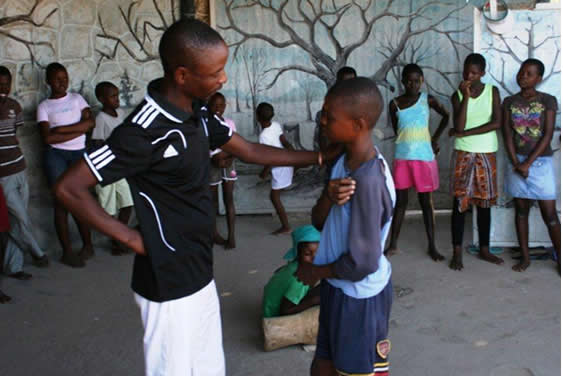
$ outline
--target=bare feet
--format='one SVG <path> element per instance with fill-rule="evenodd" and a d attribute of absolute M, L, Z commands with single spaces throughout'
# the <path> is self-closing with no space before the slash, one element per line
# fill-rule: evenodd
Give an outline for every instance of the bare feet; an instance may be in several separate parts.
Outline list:
<path fill-rule="evenodd" d="M 226 250 L 230 250 L 236 248 L 236 243 L 234 238 L 229 238 L 226 242 L 225 246 L 224 244 L 224 249 Z"/>
<path fill-rule="evenodd" d="M 521 261 L 513 266 L 512 269 L 513 270 L 518 272 L 522 272 L 526 270 L 530 265 L 530 261 L 528 258 L 527 260 L 521 259 Z"/>
<path fill-rule="evenodd" d="M 505 262 L 504 261 L 503 259 L 491 254 L 488 247 L 482 247 L 484 248 L 480 248 L 479 254 L 479 258 L 480 258 L 485 261 L 493 263 L 497 265 L 501 265 Z"/>
<path fill-rule="evenodd" d="M 11 301 L 11 297 L 5 294 L 0 290 L 0 304 L 2 304 L 7 303 Z"/>
<path fill-rule="evenodd" d="M 463 269 L 462 256 L 462 247 L 460 246 L 455 246 L 454 249 L 452 258 L 449 265 L 450 269 L 459 271 Z"/>
<path fill-rule="evenodd" d="M 61 262 L 62 263 L 71 267 L 78 268 L 84 267 L 85 265 L 84 259 L 78 255 L 73 253 L 64 253 L 60 260 Z"/>
<path fill-rule="evenodd" d="M 272 235 L 289 234 L 291 232 L 291 228 L 283 227 L 282 227 L 271 233 Z"/>
<path fill-rule="evenodd" d="M 223 238 L 217 233 L 216 233 L 213 238 L 213 242 L 218 245 L 225 246 L 227 243 L 227 241 Z"/>
<path fill-rule="evenodd" d="M 442 261 L 446 258 L 441 254 L 439 253 L 435 247 L 429 247 L 428 251 L 428 255 L 432 258 L 433 261 Z"/>
<path fill-rule="evenodd" d="M 395 246 L 395 247 L 390 246 L 384 251 L 384 255 L 388 257 L 389 257 L 393 255 L 401 253 L 400 252 L 399 248 Z"/>
<path fill-rule="evenodd" d="M 24 271 L 20 271 L 12 274 L 9 274 L 8 277 L 13 278 L 19 280 L 28 280 L 32 279 L 32 275 L 28 273 L 22 272 Z"/>
<path fill-rule="evenodd" d="M 85 246 L 79 251 L 78 256 L 80 256 L 83 260 L 87 260 L 92 258 L 94 255 L 94 250 L 92 246 L 90 244 L 89 246 Z"/>

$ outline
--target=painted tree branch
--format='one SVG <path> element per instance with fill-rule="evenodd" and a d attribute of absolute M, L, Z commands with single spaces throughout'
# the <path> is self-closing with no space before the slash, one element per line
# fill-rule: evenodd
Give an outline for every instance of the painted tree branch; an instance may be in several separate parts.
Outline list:
<path fill-rule="evenodd" d="M 235 32 L 237 39 L 230 42 L 230 46 L 235 48 L 235 55 L 239 47 L 250 40 L 260 40 L 275 48 L 298 47 L 309 56 L 313 68 L 308 68 L 298 64 L 290 67 L 279 68 L 277 73 L 267 87 L 272 87 L 283 73 L 294 70 L 310 73 L 321 79 L 328 88 L 334 82 L 337 70 L 344 66 L 352 53 L 367 42 L 371 35 L 376 22 L 388 16 L 396 20 L 407 19 L 407 25 L 394 48 L 380 67 L 371 77 L 379 84 L 394 90 L 393 86 L 387 81 L 387 74 L 397 63 L 396 59 L 406 46 L 409 39 L 426 32 L 436 32 L 446 37 L 458 55 L 457 48 L 466 46 L 454 38 L 453 34 L 466 32 L 472 27 L 470 25 L 460 30 L 442 30 L 438 25 L 451 18 L 466 5 L 456 7 L 456 3 L 445 3 L 441 1 L 428 1 L 407 13 L 403 14 L 391 10 L 394 0 L 386 0 L 382 10 L 372 16 L 374 0 L 363 2 L 355 0 L 337 6 L 335 1 L 295 0 L 297 15 L 289 13 L 289 0 L 282 0 L 278 3 L 257 0 L 240 3 L 235 0 L 225 0 L 225 15 L 229 24 L 218 26 L 222 30 Z M 234 14 L 237 10 L 255 8 L 270 14 L 284 32 L 282 38 L 248 30 L 236 22 Z M 339 39 L 337 29 L 341 21 L 354 8 L 360 15 L 359 19 L 363 29 L 356 40 L 344 46 Z M 325 51 L 316 43 L 320 32 L 327 36 L 335 51 L 334 57 Z M 448 6 L 452 9 L 445 15 L 436 19 L 430 12 L 434 6 Z M 294 29 L 296 24 L 306 28 L 306 32 L 301 35 Z M 426 26 L 421 26 L 422 20 L 426 20 Z"/>
<path fill-rule="evenodd" d="M 29 24 L 38 28 L 44 26 L 51 16 L 53 16 L 58 11 L 58 7 L 52 10 L 44 17 L 42 21 L 38 22 L 34 21 L 34 14 L 39 5 L 44 1 L 42 0 L 36 0 L 33 6 L 27 13 L 13 16 L 0 17 L 0 28 L 15 25 L 19 23 Z M 43 41 L 39 42 L 19 37 L 5 30 L 0 29 L 0 34 L 24 45 L 29 52 L 30 58 L 32 64 L 38 64 L 32 47 L 37 46 L 45 46 L 54 51 L 53 46 L 48 42 Z"/>
<path fill-rule="evenodd" d="M 147 47 L 147 41 L 152 42 L 150 35 L 151 31 L 164 32 L 169 25 L 167 19 L 158 4 L 157 0 L 152 0 L 153 6 L 161 24 L 155 25 L 152 21 L 144 20 L 141 24 L 141 19 L 134 14 L 135 9 L 141 3 L 138 1 L 131 1 L 126 12 L 122 6 L 118 6 L 121 17 L 134 41 L 133 46 L 130 45 L 118 36 L 110 34 L 107 30 L 100 15 L 98 15 L 98 22 L 102 32 L 96 35 L 99 38 L 116 42 L 109 52 L 96 47 L 96 51 L 100 56 L 97 67 L 99 67 L 101 62 L 105 59 L 114 60 L 120 47 L 134 60 L 140 63 L 143 63 L 159 59 L 158 53 L 156 53 Z M 170 0 L 171 13 L 170 18 L 172 22 L 176 21 L 176 17 L 175 10 L 176 4 L 175 0 Z M 135 48 L 139 49 L 139 53 L 134 51 Z"/>

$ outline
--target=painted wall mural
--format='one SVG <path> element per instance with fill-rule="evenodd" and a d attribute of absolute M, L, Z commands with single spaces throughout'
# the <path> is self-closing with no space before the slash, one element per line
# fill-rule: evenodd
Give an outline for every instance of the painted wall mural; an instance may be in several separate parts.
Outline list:
<path fill-rule="evenodd" d="M 449 97 L 459 84 L 463 59 L 473 49 L 473 8 L 463 0 L 445 1 L 418 0 L 398 1 L 392 0 L 318 1 L 296 0 L 215 0 L 214 5 L 216 27 L 226 39 L 231 49 L 228 71 L 229 81 L 223 91 L 228 101 L 227 115 L 234 119 L 241 135 L 256 140 L 260 130 L 255 120 L 253 110 L 260 101 L 267 101 L 274 105 L 276 112 L 275 120 L 283 124 L 289 138 L 297 148 L 314 149 L 315 115 L 320 108 L 325 93 L 335 80 L 336 72 L 345 65 L 354 67 L 360 75 L 370 77 L 378 83 L 386 103 L 401 92 L 400 71 L 405 64 L 415 62 L 423 68 L 426 80 L 425 89 L 449 107 Z M 268 199 L 269 182 L 258 181 L 259 168 L 238 163 L 239 178 L 236 202 L 239 212 L 272 211 Z M 321 189 L 321 175 L 316 167 L 298 170 L 289 194 L 285 194 L 284 201 L 290 209 L 310 209 Z M 435 197 L 436 207 L 449 207 L 451 203 L 448 192 L 450 141 L 444 134 L 439 162 L 441 173 L 441 186 Z M 374 140 L 389 162 L 393 161 L 394 135 L 385 112 L 374 129 Z M 438 125 L 437 119 L 432 117 L 432 129 Z"/>

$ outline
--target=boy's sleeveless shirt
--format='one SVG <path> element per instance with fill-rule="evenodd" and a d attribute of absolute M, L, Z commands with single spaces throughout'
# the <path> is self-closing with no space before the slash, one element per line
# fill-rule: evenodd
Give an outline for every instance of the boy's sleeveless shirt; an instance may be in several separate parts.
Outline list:
<path fill-rule="evenodd" d="M 434 160 L 434 155 L 431 144 L 431 136 L 428 128 L 430 111 L 429 112 L 428 97 L 426 92 L 421 92 L 417 102 L 413 105 L 407 108 L 402 109 L 395 103 L 397 107 L 398 129 L 395 152 L 395 159 L 430 161 Z"/>
<path fill-rule="evenodd" d="M 464 129 L 466 130 L 478 127 L 491 121 L 493 110 L 493 85 L 489 84 L 485 84 L 483 91 L 477 98 L 469 98 L 467 111 L 466 122 Z M 487 133 L 459 138 L 456 138 L 454 146 L 456 150 L 478 153 L 485 153 L 496 152 L 498 148 L 497 132 L 494 130 Z M 462 101 L 463 97 L 462 93 L 458 90 L 457 92 L 459 100 Z"/>

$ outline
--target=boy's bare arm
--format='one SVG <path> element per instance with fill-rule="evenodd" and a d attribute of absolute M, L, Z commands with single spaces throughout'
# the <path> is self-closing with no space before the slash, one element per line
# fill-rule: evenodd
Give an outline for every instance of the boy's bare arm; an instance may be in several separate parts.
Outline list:
<path fill-rule="evenodd" d="M 312 210 L 312 223 L 320 232 L 324 226 L 324 223 L 328 215 L 333 204 L 342 205 L 349 201 L 351 197 L 355 192 L 356 183 L 352 178 L 348 177 L 348 178 L 330 180 L 323 191 L 323 192 Z"/>
<path fill-rule="evenodd" d="M 463 132 L 466 122 L 468 103 L 470 95 L 463 95 L 462 101 L 460 101 L 456 90 L 452 95 L 451 100 L 452 105 L 454 114 L 454 126 L 453 131 L 458 133 Z M 450 136 L 453 136 L 452 131 L 450 131 Z M 460 85 L 460 88 L 463 83 L 463 81 Z"/>
<path fill-rule="evenodd" d="M 510 112 L 504 107 L 503 112 L 502 130 L 506 151 L 510 161 L 513 166 L 517 166 L 519 162 L 516 156 L 514 141 L 512 137 L 512 130 L 510 124 Z"/>
<path fill-rule="evenodd" d="M 398 133 L 398 119 L 396 114 L 397 110 L 397 107 L 394 100 L 391 100 L 389 103 L 388 109 L 392 125 L 393 130 L 396 136 Z"/>
<path fill-rule="evenodd" d="M 88 189 L 98 183 L 95 177 L 83 158 L 67 170 L 58 181 L 55 187 L 55 194 L 58 200 L 77 218 L 112 238 L 124 244 L 142 256 L 145 252 L 142 237 L 138 231 L 127 226 L 108 214 L 99 204 L 91 194 Z"/>
<path fill-rule="evenodd" d="M 285 135 L 281 134 L 283 135 L 280 135 L 280 141 L 284 147 L 286 149 L 290 150 L 294 150 L 294 149 L 290 142 L 286 139 Z"/>
<path fill-rule="evenodd" d="M 271 171 L 271 166 L 264 166 L 263 170 L 260 172 L 259 177 L 264 180 Z"/>
<path fill-rule="evenodd" d="M 84 134 L 95 126 L 95 122 L 91 115 L 89 108 L 82 110 L 82 117 L 80 121 L 73 124 L 51 128 L 49 122 L 39 122 L 40 130 L 43 139 L 46 144 L 55 144 L 71 140 Z"/>
<path fill-rule="evenodd" d="M 438 127 L 434 133 L 432 137 L 432 142 L 436 144 L 440 137 L 447 126 L 449 122 L 449 113 L 445 107 L 433 96 L 429 96 L 428 101 L 430 109 L 431 108 L 439 114 L 440 114 L 442 118 Z"/>
<path fill-rule="evenodd" d="M 545 125 L 544 129 L 543 134 L 533 151 L 531 152 L 523 163 L 528 168 L 534 162 L 536 158 L 543 154 L 548 146 L 550 145 L 553 135 L 554 131 L 555 117 L 555 111 L 547 109 L 545 116 Z"/>
<path fill-rule="evenodd" d="M 306 296 L 297 304 L 295 304 L 288 300 L 287 298 L 283 297 L 280 307 L 280 311 L 281 315 L 289 315 L 298 313 L 303 311 L 309 308 L 320 304 L 320 285 L 310 289 Z"/>
<path fill-rule="evenodd" d="M 245 162 L 263 165 L 278 166 L 298 166 L 298 167 L 316 164 L 326 159 L 324 151 L 321 158 L 319 152 L 303 151 L 290 151 L 256 143 L 249 142 L 234 132 L 230 140 L 225 144 L 221 146 L 221 149 L 231 154 Z"/>

